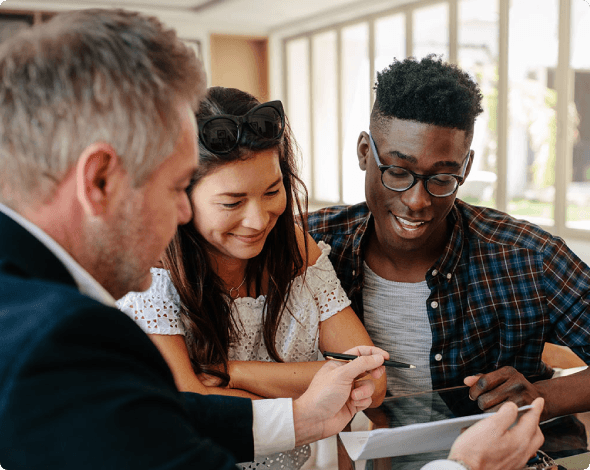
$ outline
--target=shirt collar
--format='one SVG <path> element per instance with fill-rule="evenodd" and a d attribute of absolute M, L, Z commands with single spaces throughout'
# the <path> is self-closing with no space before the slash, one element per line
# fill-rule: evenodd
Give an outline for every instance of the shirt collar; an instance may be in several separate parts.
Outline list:
<path fill-rule="evenodd" d="M 461 258 L 464 245 L 464 237 L 463 224 L 461 214 L 455 203 L 447 217 L 449 224 L 452 228 L 451 235 L 439 260 L 435 263 L 434 268 L 449 280 L 454 273 Z"/>
<path fill-rule="evenodd" d="M 45 232 L 37 226 L 10 208 L 0 203 L 0 211 L 20 225 L 41 242 L 65 267 L 74 280 L 80 292 L 89 297 L 108 306 L 116 307 L 115 300 L 98 281 L 93 278 L 67 251 Z"/>
<path fill-rule="evenodd" d="M 355 273 L 362 273 L 362 268 L 363 256 L 362 251 L 367 242 L 365 238 L 373 216 L 371 212 L 366 207 L 366 213 L 357 227 L 354 232 L 352 243 L 353 264 Z"/>
<path fill-rule="evenodd" d="M 457 203 L 455 203 L 447 217 L 452 230 L 451 235 L 444 249 L 443 253 L 436 262 L 433 267 L 427 274 L 426 279 L 431 278 L 433 270 L 450 280 L 456 269 L 460 261 L 464 244 L 464 234 L 461 213 L 457 207 Z M 353 241 L 353 265 L 358 272 L 363 272 L 359 268 L 363 260 L 361 252 L 363 245 L 367 242 L 363 240 L 372 222 L 373 216 L 371 212 L 367 210 L 366 215 L 355 231 Z"/>

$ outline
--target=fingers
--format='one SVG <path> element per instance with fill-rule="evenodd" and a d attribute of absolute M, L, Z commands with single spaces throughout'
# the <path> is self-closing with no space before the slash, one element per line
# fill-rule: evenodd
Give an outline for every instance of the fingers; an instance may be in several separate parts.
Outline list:
<path fill-rule="evenodd" d="M 470 387 L 469 392 L 470 399 L 477 402 L 480 409 L 487 411 L 497 409 L 499 405 L 509 400 L 520 406 L 531 403 L 533 399 L 537 397 L 538 393 L 526 378 L 512 367 L 504 367 L 496 371 L 479 376 L 469 376 L 464 379 L 464 383 Z"/>
<path fill-rule="evenodd" d="M 518 414 L 517 407 L 513 402 L 506 403 L 499 408 L 498 412 L 476 423 L 457 438 L 452 447 L 449 458 L 464 461 L 473 468 L 497 469 L 522 468 L 529 456 L 540 447 L 543 441 L 543 437 L 539 427 L 539 419 L 544 403 L 542 399 L 533 400 L 532 409 L 524 413 L 515 425 Z"/>
<path fill-rule="evenodd" d="M 506 402 L 501 406 L 495 414 L 491 416 L 498 428 L 504 430 L 508 429 L 516 420 L 518 415 L 518 409 L 517 405 L 511 402 Z"/>
<path fill-rule="evenodd" d="M 481 395 L 490 390 L 494 388 L 490 383 L 497 383 L 497 377 L 495 381 L 493 374 L 496 372 L 493 372 L 489 374 L 483 374 L 479 376 L 476 376 L 476 380 L 474 380 L 470 387 L 469 393 L 469 397 L 472 401 L 476 401 L 479 397 Z M 465 377 L 464 382 L 469 378 L 470 377 Z"/>
<path fill-rule="evenodd" d="M 480 376 L 478 375 L 474 376 L 469 376 L 464 378 L 464 384 L 470 387 L 471 387 L 478 381 Z"/>
<path fill-rule="evenodd" d="M 368 378 L 379 379 L 385 372 L 385 366 L 380 366 L 376 368 L 369 371 L 367 371 L 359 375 L 356 379 L 358 380 L 364 378 Z"/>
<path fill-rule="evenodd" d="M 512 399 L 512 395 L 506 389 L 502 387 L 497 388 L 492 390 L 479 396 L 476 400 L 479 408 L 485 411 L 490 411 L 493 409 L 498 407 L 505 402 L 509 400 L 519 405 L 525 403 L 520 403 L 516 400 Z"/>
<path fill-rule="evenodd" d="M 483 411 L 491 413 L 492 412 L 497 412 L 505 403 L 509 403 L 508 401 L 503 401 L 497 405 L 493 406 L 490 408 L 482 408 L 481 405 L 478 405 Z M 510 402 L 510 403 L 514 403 L 515 402 Z"/>
<path fill-rule="evenodd" d="M 362 377 L 368 374 L 370 374 L 372 378 L 379 379 L 385 372 L 385 367 L 381 365 L 383 361 L 379 360 L 377 364 L 372 364 L 364 358 L 372 356 L 374 357 L 379 356 L 384 359 L 389 359 L 389 352 L 374 346 L 368 346 L 360 345 L 362 346 L 357 346 L 346 351 L 344 353 L 359 356 L 359 359 L 354 360 L 351 364 L 353 364 L 360 360 L 362 364 L 366 364 L 365 368 L 361 370 L 357 377 Z M 357 367 L 361 367 L 360 363 Z"/>
<path fill-rule="evenodd" d="M 532 404 L 533 408 L 525 413 L 520 417 L 518 422 L 509 432 L 520 439 L 524 443 L 528 443 L 526 451 L 528 454 L 532 454 L 544 443 L 544 437 L 539 427 L 539 420 L 544 407 L 544 399 L 540 397 L 535 399 Z"/>
<path fill-rule="evenodd" d="M 364 372 L 355 378 L 355 380 L 367 379 L 371 379 L 372 378 L 377 379 L 381 377 L 385 372 L 385 366 L 380 366 L 370 371 Z"/>
<path fill-rule="evenodd" d="M 479 428 L 495 429 L 498 436 L 504 434 L 515 422 L 518 415 L 517 406 L 511 402 L 507 402 L 501 406 L 497 412 L 482 420 L 473 425 L 472 428 L 476 429 Z"/>
<path fill-rule="evenodd" d="M 356 401 L 365 399 L 366 398 L 371 398 L 375 390 L 375 385 L 373 381 L 369 380 L 363 380 L 354 382 L 354 387 L 350 395 L 352 399 Z"/>
<path fill-rule="evenodd" d="M 370 380 L 362 380 L 354 383 L 354 388 L 350 395 L 351 401 L 351 405 L 357 409 L 353 412 L 357 412 L 363 410 L 367 408 L 371 405 L 372 401 L 372 396 L 374 392 L 375 388 L 374 383 Z"/>
<path fill-rule="evenodd" d="M 540 397 L 534 400 L 531 404 L 533 408 L 527 412 L 522 415 L 519 420 L 519 426 L 521 423 L 526 427 L 534 427 L 538 425 L 544 406 L 544 399 Z"/>
<path fill-rule="evenodd" d="M 361 356 L 366 356 L 378 354 L 383 356 L 385 359 L 389 359 L 389 353 L 384 350 L 374 346 L 357 346 L 344 352 L 347 354 L 351 354 Z"/>
<path fill-rule="evenodd" d="M 353 414 L 366 409 L 369 408 L 372 403 L 372 399 L 370 398 L 364 398 L 366 399 L 358 400 L 352 400 L 351 402 L 351 406 L 355 408 L 351 411 Z"/>
<path fill-rule="evenodd" d="M 520 373 L 513 368 L 508 366 L 505 366 L 497 370 L 486 374 L 482 374 L 478 376 L 472 376 L 464 378 L 464 383 L 468 379 L 474 382 L 471 386 L 469 393 L 470 398 L 475 401 L 480 395 L 496 388 L 511 379 L 519 379 L 526 380 Z M 478 379 L 473 381 L 472 377 L 476 377 Z"/>
<path fill-rule="evenodd" d="M 377 353 L 379 354 L 367 355 L 363 355 L 348 363 L 342 365 L 338 368 L 338 372 L 343 380 L 351 382 L 357 377 L 369 371 L 373 377 L 373 372 L 378 374 L 376 378 L 380 377 L 383 371 L 373 371 L 383 365 L 384 355 Z M 355 354 L 350 352 L 347 351 L 348 354 Z"/>
<path fill-rule="evenodd" d="M 385 372 L 385 366 L 381 366 L 377 368 L 370 371 L 370 375 L 375 379 L 379 379 Z"/>

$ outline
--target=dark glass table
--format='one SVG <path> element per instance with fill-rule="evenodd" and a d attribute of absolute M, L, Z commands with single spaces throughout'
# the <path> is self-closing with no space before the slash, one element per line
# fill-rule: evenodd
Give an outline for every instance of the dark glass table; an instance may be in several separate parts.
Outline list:
<path fill-rule="evenodd" d="M 423 392 L 400 397 L 387 397 L 380 407 L 368 410 L 354 418 L 348 430 L 356 431 L 395 427 L 418 423 L 423 423 L 482 413 L 475 403 L 469 399 L 467 386 L 441 392 Z M 552 419 L 542 424 L 541 428 L 545 437 L 545 442 L 541 450 L 567 470 L 586 470 L 590 465 L 589 437 L 590 433 L 590 412 Z M 340 438 L 338 438 L 338 470 L 418 470 L 429 461 L 444 458 L 448 455 L 448 450 L 352 462 Z"/>

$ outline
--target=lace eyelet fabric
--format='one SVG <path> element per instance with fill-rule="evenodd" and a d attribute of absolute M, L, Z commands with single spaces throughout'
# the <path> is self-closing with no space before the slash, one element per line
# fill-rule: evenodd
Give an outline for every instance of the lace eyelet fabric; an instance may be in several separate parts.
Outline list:
<path fill-rule="evenodd" d="M 330 246 L 322 242 L 318 243 L 322 253 L 314 265 L 308 267 L 305 274 L 294 279 L 291 293 L 277 331 L 275 343 L 278 352 L 285 362 L 302 362 L 318 360 L 319 354 L 319 324 L 349 306 L 350 302 L 340 284 L 329 258 Z M 148 334 L 185 334 L 179 315 L 180 299 L 166 270 L 152 267 L 152 284 L 149 290 L 141 293 L 131 292 L 117 302 L 117 307 L 131 317 Z M 265 295 L 257 298 L 245 297 L 235 298 L 232 313 L 243 327 L 238 341 L 229 349 L 229 359 L 243 361 L 271 361 L 262 335 Z M 244 469 L 266 468 L 277 469 L 299 469 L 309 458 L 311 452 L 309 446 L 303 446 L 290 451 L 264 457 L 254 462 L 239 464 Z"/>
<path fill-rule="evenodd" d="M 294 449 L 292 451 L 279 453 L 268 456 L 263 459 L 252 462 L 236 464 L 236 466 L 244 470 L 259 469 L 279 469 L 283 470 L 300 469 L 309 459 L 311 455 L 311 449 L 309 445 L 305 445 Z"/>
<path fill-rule="evenodd" d="M 149 290 L 145 292 L 131 292 L 117 302 L 117 307 L 135 321 L 146 334 L 162 334 L 167 335 L 184 334 L 184 330 L 180 322 L 180 298 L 170 279 L 168 272 L 163 269 L 151 268 L 152 284 Z"/>

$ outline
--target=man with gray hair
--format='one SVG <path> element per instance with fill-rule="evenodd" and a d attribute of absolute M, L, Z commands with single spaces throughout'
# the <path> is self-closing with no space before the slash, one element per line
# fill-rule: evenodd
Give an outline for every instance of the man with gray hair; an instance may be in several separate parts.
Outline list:
<path fill-rule="evenodd" d="M 155 468 L 230 469 L 235 460 L 246 461 L 332 435 L 343 428 L 357 411 L 368 407 L 374 387 L 371 381 L 353 381 L 366 371 L 380 377 L 385 353 L 375 348 L 359 347 L 349 352 L 363 356 L 345 366 L 331 360 L 315 377 L 307 392 L 296 400 L 261 400 L 254 403 L 247 399 L 179 393 L 166 363 L 148 337 L 124 314 L 115 308 L 114 300 L 132 290 L 143 291 L 152 283 L 149 270 L 160 258 L 179 224 L 187 223 L 193 214 L 185 191 L 199 163 L 194 110 L 205 91 L 204 69 L 191 51 L 155 19 L 119 10 L 86 10 L 57 16 L 50 22 L 22 32 L 0 46 L 0 358 L 0 464 L 8 469 Z"/>

